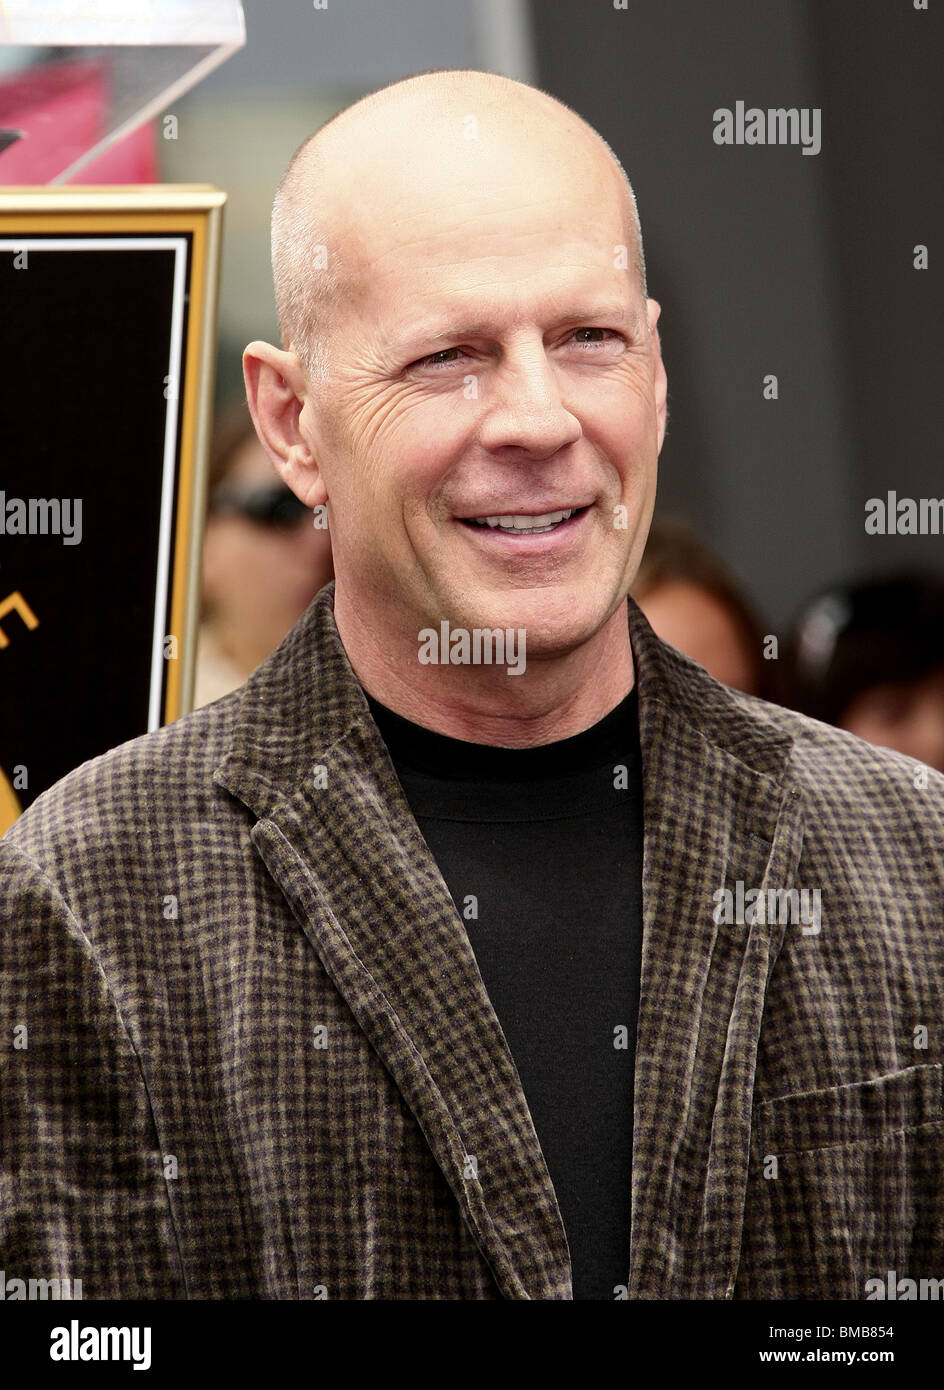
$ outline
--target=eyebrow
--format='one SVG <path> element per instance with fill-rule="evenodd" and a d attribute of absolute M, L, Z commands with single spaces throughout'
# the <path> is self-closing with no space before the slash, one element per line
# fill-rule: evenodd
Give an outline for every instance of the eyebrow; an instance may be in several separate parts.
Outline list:
<path fill-rule="evenodd" d="M 393 347 L 400 352 L 408 352 L 422 344 L 432 344 L 445 341 L 456 343 L 471 339 L 492 337 L 495 333 L 494 324 L 483 319 L 463 321 L 449 325 L 441 315 L 424 323 L 408 325 L 401 337 L 392 340 Z M 553 321 L 549 326 L 556 328 L 571 326 L 593 326 L 605 321 L 622 323 L 627 326 L 637 327 L 640 321 L 640 311 L 619 301 L 603 301 L 581 306 L 572 311 L 558 315 L 552 315 Z"/>

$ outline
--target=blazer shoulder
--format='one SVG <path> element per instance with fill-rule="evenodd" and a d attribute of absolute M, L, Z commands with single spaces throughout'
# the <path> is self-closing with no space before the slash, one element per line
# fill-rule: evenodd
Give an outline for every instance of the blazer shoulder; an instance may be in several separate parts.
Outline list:
<path fill-rule="evenodd" d="M 890 749 L 874 746 L 853 734 L 795 711 L 721 684 L 695 662 L 645 629 L 644 652 L 656 677 L 652 684 L 657 698 L 673 706 L 677 714 L 709 742 L 758 769 L 773 768 L 803 794 L 805 802 L 836 803 L 872 816 L 889 804 L 898 807 L 904 802 L 937 825 L 944 822 L 944 775 L 914 759 Z"/>
<path fill-rule="evenodd" d="M 9 865 L 15 849 L 46 870 L 80 856 L 87 860 L 109 856 L 127 844 L 141 846 L 164 826 L 212 816 L 210 806 L 225 794 L 213 785 L 213 773 L 229 747 L 241 699 L 242 688 L 165 726 L 125 742 L 81 764 L 37 797 L 0 839 L 0 868 Z"/>
<path fill-rule="evenodd" d="M 913 758 L 889 748 L 875 746 L 853 734 L 800 713 L 733 690 L 728 692 L 743 715 L 770 729 L 771 736 L 788 736 L 792 743 L 787 775 L 809 804 L 834 804 L 848 814 L 858 809 L 864 819 L 891 810 L 906 809 L 913 815 L 922 817 L 938 841 L 944 826 L 944 775 Z"/>

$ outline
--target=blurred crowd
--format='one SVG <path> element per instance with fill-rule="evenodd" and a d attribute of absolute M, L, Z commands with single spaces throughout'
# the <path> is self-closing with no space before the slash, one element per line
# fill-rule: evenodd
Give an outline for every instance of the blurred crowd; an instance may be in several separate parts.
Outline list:
<path fill-rule="evenodd" d="M 799 610 L 784 641 L 768 629 L 727 569 L 680 520 L 655 521 L 632 592 L 657 634 L 695 660 L 723 683 L 790 707 L 881 746 L 893 748 L 944 773 L 944 582 L 930 575 L 911 573 L 852 580 L 819 593 Z"/>
<path fill-rule="evenodd" d="M 313 515 L 281 481 L 258 438 L 244 400 L 239 399 L 224 410 L 215 428 L 209 463 L 207 512 L 203 556 L 201 620 L 198 643 L 195 706 L 207 704 L 241 685 L 250 673 L 281 641 L 320 590 L 334 575 L 328 530 L 314 528 Z"/>
<path fill-rule="evenodd" d="M 730 570 L 683 521 L 669 518 L 653 522 L 642 564 L 631 591 L 656 633 L 726 685 L 795 709 L 944 772 L 944 581 L 928 574 L 910 573 L 852 580 L 817 595 L 800 610 L 784 639 L 771 631 Z M 280 479 L 257 438 L 243 399 L 223 411 L 215 431 L 210 463 L 195 704 L 204 705 L 236 688 L 279 643 L 333 573 L 329 535 Z"/>

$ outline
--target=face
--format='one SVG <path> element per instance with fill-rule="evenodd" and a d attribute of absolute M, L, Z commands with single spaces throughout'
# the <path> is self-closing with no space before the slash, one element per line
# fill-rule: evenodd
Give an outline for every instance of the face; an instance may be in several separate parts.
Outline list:
<path fill-rule="evenodd" d="M 706 591 L 688 582 L 674 581 L 658 586 L 637 601 L 656 634 L 701 665 L 719 682 L 748 693 L 756 693 L 755 663 L 738 626 L 725 604 Z"/>
<path fill-rule="evenodd" d="M 627 240 L 616 176 L 589 157 L 535 160 L 517 148 L 497 153 L 491 143 L 488 170 L 479 171 L 474 150 L 442 163 L 433 178 L 425 160 L 378 188 L 377 171 L 349 196 L 358 209 L 359 264 L 349 302 L 330 340 L 331 380 L 306 398 L 298 423 L 318 468 L 289 480 L 310 505 L 327 502 L 336 574 L 335 611 L 368 614 L 382 629 L 410 636 L 447 618 L 454 626 L 526 628 L 529 659 L 566 652 L 595 635 L 624 599 L 641 555 L 654 503 L 657 459 L 664 432 L 665 378 L 655 329 L 659 306 L 643 297 L 634 264 L 618 251 Z"/>
<path fill-rule="evenodd" d="M 856 697 L 842 714 L 840 726 L 874 744 L 894 749 L 944 773 L 944 670 L 940 670 L 918 681 L 906 683 L 891 682 L 872 687 Z"/>
<path fill-rule="evenodd" d="M 331 554 L 327 531 L 314 529 L 311 515 L 286 528 L 270 525 L 234 512 L 209 513 L 204 542 L 203 597 L 220 638 L 247 674 L 280 642 L 320 589 L 331 578 Z M 280 480 L 258 440 L 252 438 L 238 451 L 225 485 L 240 494 L 280 485 Z"/>

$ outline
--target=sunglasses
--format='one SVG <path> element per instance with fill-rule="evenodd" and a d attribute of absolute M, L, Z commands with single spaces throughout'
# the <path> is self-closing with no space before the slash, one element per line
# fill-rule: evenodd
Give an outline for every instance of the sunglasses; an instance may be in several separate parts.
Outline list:
<path fill-rule="evenodd" d="M 312 512 L 284 484 L 243 491 L 223 486 L 216 489 L 209 499 L 209 511 L 218 514 L 237 514 L 262 526 L 279 529 L 289 529 L 294 527 L 304 518 L 311 518 Z"/>

